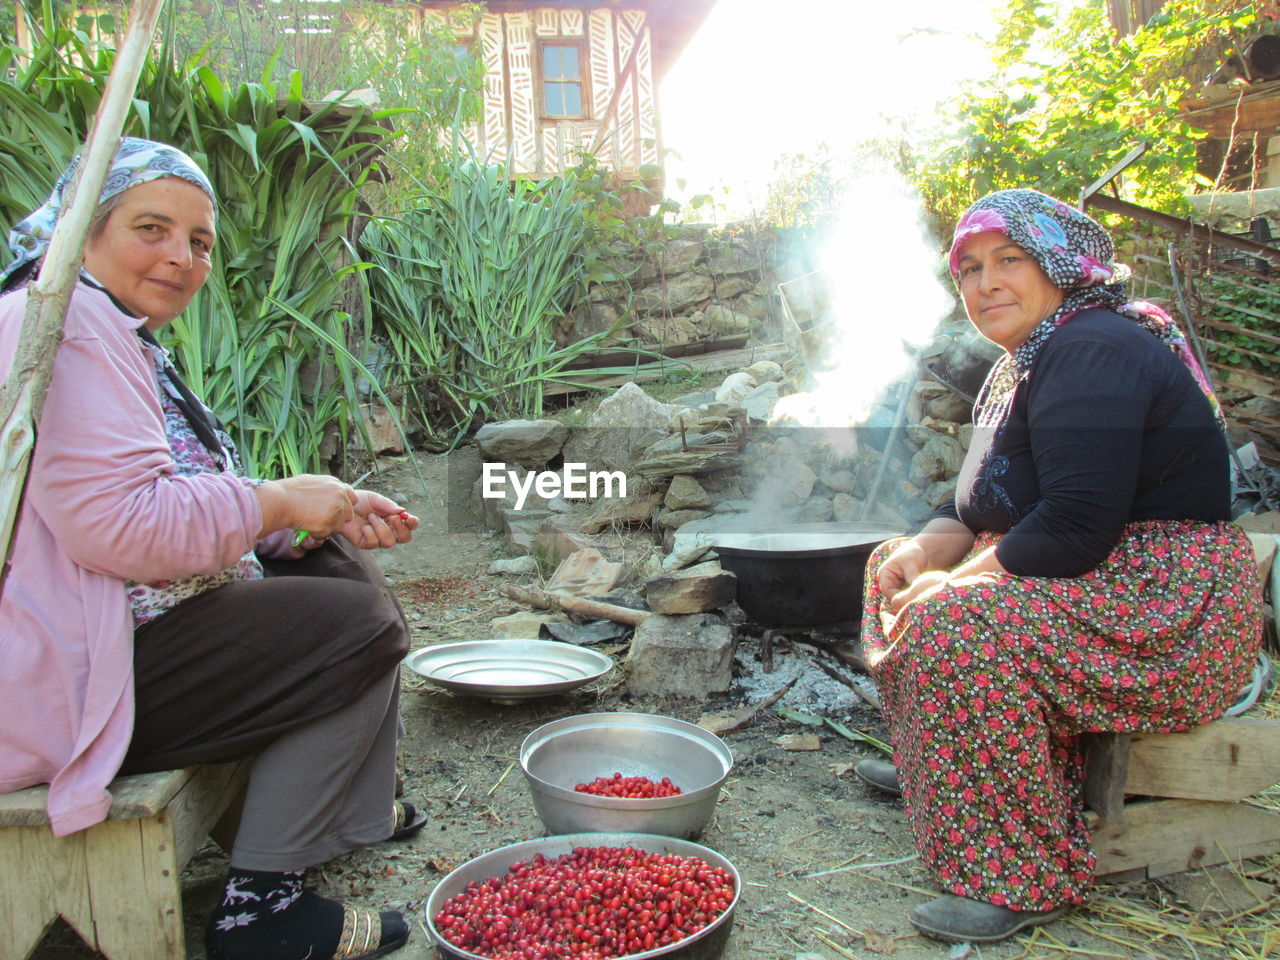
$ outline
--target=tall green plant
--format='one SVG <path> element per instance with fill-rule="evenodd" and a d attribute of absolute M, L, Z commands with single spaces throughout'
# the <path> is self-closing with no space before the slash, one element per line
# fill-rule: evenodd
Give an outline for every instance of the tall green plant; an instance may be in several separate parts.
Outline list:
<path fill-rule="evenodd" d="M 555 323 L 581 301 L 588 281 L 585 206 L 573 183 L 558 179 L 539 182 L 509 181 L 500 166 L 485 166 L 472 158 L 454 163 L 444 184 L 421 198 L 424 205 L 397 218 L 373 222 L 361 238 L 377 269 L 369 274 L 371 296 L 380 324 L 394 352 L 395 379 L 413 390 L 417 401 L 430 414 L 445 414 L 447 426 L 456 434 L 487 420 L 541 415 L 545 386 L 572 379 L 566 367 L 577 357 L 601 344 L 613 331 L 606 331 L 564 347 L 556 345 Z"/>
<path fill-rule="evenodd" d="M 217 242 L 210 279 L 183 315 L 169 327 L 168 342 L 195 388 L 230 427 L 251 473 L 265 476 L 330 468 L 330 454 L 344 452 L 351 432 L 360 430 L 357 356 L 364 325 L 353 323 L 345 279 L 363 266 L 351 253 L 347 238 L 362 186 L 392 134 L 387 113 L 305 100 L 301 78 L 228 86 L 209 67 L 185 68 L 170 55 L 171 32 L 145 67 L 125 133 L 169 142 L 189 152 L 209 173 L 219 197 Z M 47 19 L 40 27 L 41 44 L 28 58 L 8 47 L 2 56 L 22 67 L 13 80 L 1 83 L 0 150 L 0 170 L 32 169 L 24 179 L 10 181 L 0 201 L 12 222 L 39 203 L 83 136 L 114 56 L 111 48 Z"/>

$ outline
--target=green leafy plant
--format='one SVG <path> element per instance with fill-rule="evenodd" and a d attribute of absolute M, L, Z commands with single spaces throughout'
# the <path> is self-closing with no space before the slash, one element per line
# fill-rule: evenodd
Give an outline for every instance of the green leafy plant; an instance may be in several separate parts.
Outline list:
<path fill-rule="evenodd" d="M 944 108 L 941 123 L 884 146 L 920 191 L 940 235 L 948 235 L 957 217 L 973 200 L 995 189 L 1027 185 L 1070 200 L 1141 139 L 1152 144 L 1147 154 L 1124 174 L 1125 193 L 1134 202 L 1176 212 L 1184 205 L 1183 197 L 1197 181 L 1195 144 L 1203 136 L 1182 118 L 1182 103 L 1191 83 L 1187 75 L 1207 57 L 1219 59 L 1255 23 L 1254 5 L 1233 0 L 1169 0 L 1154 19 L 1131 36 L 1120 37 L 1108 23 L 1105 0 L 1089 0 L 1053 17 L 1061 9 L 1047 0 L 1008 0 L 999 33 L 991 45 L 994 70 L 989 77 L 969 86 Z"/>
<path fill-rule="evenodd" d="M 268 476 L 339 467 L 349 439 L 361 431 L 358 357 L 368 320 L 352 321 L 362 304 L 347 281 L 363 268 L 348 242 L 361 188 L 393 134 L 389 112 L 306 100 L 300 76 L 229 86 L 207 66 L 184 67 L 173 56 L 171 27 L 143 70 L 125 133 L 172 143 L 188 152 L 209 174 L 219 198 L 217 242 L 211 279 L 164 336 L 194 388 L 229 426 L 251 474 Z M 45 20 L 34 25 L 39 41 L 29 56 L 7 45 L 0 55 L 13 72 L 0 88 L 0 169 L 9 172 L 0 205 L 12 223 L 40 203 L 80 142 L 100 98 L 114 55 L 112 47 L 58 21 L 48 6 Z"/>
<path fill-rule="evenodd" d="M 566 346 L 556 345 L 554 325 L 583 298 L 588 280 L 584 203 L 571 180 L 509 181 L 503 169 L 468 158 L 455 162 L 442 185 L 422 197 L 422 207 L 372 222 L 361 238 L 369 260 L 378 267 L 368 275 L 371 303 L 393 354 L 388 381 L 408 390 L 425 419 L 457 437 L 473 426 L 489 420 L 540 415 L 547 384 L 571 381 L 570 362 L 604 342 L 613 331 L 602 332 Z"/>

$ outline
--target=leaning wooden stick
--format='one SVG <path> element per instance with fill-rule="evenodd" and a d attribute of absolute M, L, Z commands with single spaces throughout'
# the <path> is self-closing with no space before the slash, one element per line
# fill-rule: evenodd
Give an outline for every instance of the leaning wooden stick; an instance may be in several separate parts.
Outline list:
<path fill-rule="evenodd" d="M 0 388 L 0 540 L 3 564 L 0 568 L 0 594 L 9 568 L 12 545 L 39 421 L 62 333 L 71 293 L 78 278 L 88 228 L 115 152 L 164 0 L 137 0 L 82 154 L 83 159 L 68 192 L 69 199 L 51 237 L 38 278 L 30 285 L 23 325 L 10 372 Z"/>

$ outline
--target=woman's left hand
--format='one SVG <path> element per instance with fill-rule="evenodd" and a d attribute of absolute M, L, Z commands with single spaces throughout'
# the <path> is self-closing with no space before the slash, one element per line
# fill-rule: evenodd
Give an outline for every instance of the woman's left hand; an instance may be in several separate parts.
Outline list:
<path fill-rule="evenodd" d="M 369 490 L 358 490 L 354 509 L 355 517 L 338 531 L 356 547 L 364 549 L 386 548 L 409 542 L 420 521 L 387 497 Z"/>
<path fill-rule="evenodd" d="M 948 571 L 942 570 L 932 570 L 921 573 L 913 579 L 907 587 L 892 595 L 889 599 L 889 607 L 896 615 L 909 603 L 915 601 L 947 584 L 953 575 Z"/>

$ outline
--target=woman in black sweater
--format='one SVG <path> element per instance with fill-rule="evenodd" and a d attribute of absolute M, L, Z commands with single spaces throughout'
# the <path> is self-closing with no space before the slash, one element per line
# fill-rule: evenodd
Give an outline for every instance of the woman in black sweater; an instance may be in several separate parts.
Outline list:
<path fill-rule="evenodd" d="M 982 198 L 959 221 L 949 261 L 970 318 L 981 334 L 1005 349 L 975 404 L 975 430 L 952 502 L 944 504 L 918 535 L 882 544 L 868 562 L 863 640 L 894 738 L 896 770 L 864 760 L 859 775 L 885 788 L 901 785 L 922 859 L 939 880 L 945 895 L 916 908 L 911 920 L 923 933 L 946 940 L 996 941 L 1084 901 L 1096 864 L 1082 812 L 1082 732 L 1180 731 L 1217 719 L 1247 679 L 1262 639 L 1261 594 L 1249 541 L 1230 520 L 1228 451 L 1216 400 L 1172 319 L 1152 303 L 1129 302 L 1109 236 L 1092 218 L 1034 190 L 1006 190 Z"/>

